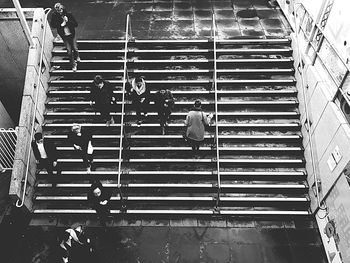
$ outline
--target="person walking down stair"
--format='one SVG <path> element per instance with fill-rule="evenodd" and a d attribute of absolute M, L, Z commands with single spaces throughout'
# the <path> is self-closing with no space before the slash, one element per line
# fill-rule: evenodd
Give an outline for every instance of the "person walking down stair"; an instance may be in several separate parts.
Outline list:
<path fill-rule="evenodd" d="M 206 115 L 202 110 L 201 106 L 201 102 L 200 100 L 196 100 L 193 107 L 188 114 L 185 121 L 186 131 L 186 136 L 194 152 L 198 152 L 200 144 L 204 141 L 205 130 L 205 126 L 209 126 L 211 119 L 213 116 L 212 114 Z"/>
<path fill-rule="evenodd" d="M 60 3 L 56 3 L 54 6 L 54 11 L 51 20 L 51 24 L 52 28 L 56 28 L 59 36 L 61 37 L 65 44 L 70 61 L 71 66 L 73 71 L 77 71 L 77 64 L 80 60 L 78 49 L 76 36 L 75 29 L 78 25 L 78 24 L 73 15 L 69 12 L 67 12 L 66 8 Z"/>
<path fill-rule="evenodd" d="M 158 113 L 158 117 L 159 117 L 162 134 L 165 135 L 165 126 L 167 126 L 172 110 L 174 106 L 174 98 L 170 90 L 166 89 L 161 89 L 163 90 L 159 90 L 155 95 L 155 99 L 154 97 L 156 108 Z"/>
<path fill-rule="evenodd" d="M 131 99 L 134 106 L 136 110 L 137 120 L 137 124 L 139 128 L 142 122 L 141 117 L 141 112 L 143 112 L 144 116 L 147 117 L 147 115 L 150 99 L 150 92 L 146 85 L 146 84 L 145 80 L 141 77 L 137 77 L 132 80 L 132 82 L 127 87 L 127 91 L 128 95 Z"/>
<path fill-rule="evenodd" d="M 88 194 L 88 199 L 91 204 L 96 211 L 97 214 L 100 219 L 102 225 L 105 226 L 106 224 L 107 218 L 110 212 L 110 206 L 109 201 L 110 203 L 111 193 L 106 189 L 105 189 L 100 181 L 94 181 L 91 185 L 90 190 Z"/>
<path fill-rule="evenodd" d="M 73 145 L 74 149 L 74 150 L 79 152 L 83 160 L 83 162 L 86 168 L 87 168 L 87 172 L 90 174 L 93 161 L 93 152 L 92 139 L 92 135 L 89 130 L 82 129 L 81 125 L 77 124 L 73 124 L 71 130 L 68 135 L 68 138 Z"/>
<path fill-rule="evenodd" d="M 103 121 L 106 121 L 106 127 L 110 126 L 110 124 L 114 124 L 114 120 L 113 116 L 111 116 L 112 107 L 116 100 L 113 93 L 113 89 L 110 83 L 102 78 L 102 76 L 98 75 L 97 74 L 94 78 L 91 90 L 91 106 L 93 102 L 95 103 L 95 107 L 99 112 L 100 110 L 101 117 Z"/>
<path fill-rule="evenodd" d="M 56 170 L 58 176 L 59 175 L 61 174 L 61 170 L 57 162 L 57 151 L 56 147 L 53 142 L 49 140 L 43 139 L 42 133 L 39 132 L 34 134 L 34 139 L 32 142 L 32 147 L 34 155 L 40 168 L 42 168 L 41 167 L 46 169 L 48 174 L 51 176 L 53 175 L 53 170 Z"/>

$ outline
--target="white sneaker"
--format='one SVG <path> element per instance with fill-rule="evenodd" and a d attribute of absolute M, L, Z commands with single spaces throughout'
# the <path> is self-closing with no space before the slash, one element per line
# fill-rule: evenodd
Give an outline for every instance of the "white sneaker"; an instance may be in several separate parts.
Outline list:
<path fill-rule="evenodd" d="M 77 64 L 78 63 L 74 62 L 72 69 L 75 73 L 77 70 Z"/>
<path fill-rule="evenodd" d="M 91 172 L 91 167 L 88 167 L 87 170 L 87 174 L 90 174 Z"/>

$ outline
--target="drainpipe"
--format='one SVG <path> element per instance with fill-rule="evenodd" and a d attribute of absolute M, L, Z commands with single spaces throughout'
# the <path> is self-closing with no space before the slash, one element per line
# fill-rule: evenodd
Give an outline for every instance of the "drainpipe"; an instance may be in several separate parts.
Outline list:
<path fill-rule="evenodd" d="M 33 48 L 35 45 L 31 36 L 31 31 L 24 15 L 24 13 L 21 6 L 19 2 L 19 0 L 12 0 L 13 3 L 16 9 L 17 16 L 19 17 L 20 23 L 24 32 L 30 48 Z"/>

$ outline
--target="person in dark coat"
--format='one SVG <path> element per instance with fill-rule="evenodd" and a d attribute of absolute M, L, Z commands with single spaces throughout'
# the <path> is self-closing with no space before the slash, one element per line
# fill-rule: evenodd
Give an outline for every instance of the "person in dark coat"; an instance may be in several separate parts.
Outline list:
<path fill-rule="evenodd" d="M 202 110 L 201 106 L 201 102 L 200 100 L 196 100 L 193 107 L 188 114 L 185 121 L 186 131 L 186 136 L 194 152 L 198 152 L 200 144 L 204 141 L 205 130 L 205 126 L 209 125 L 213 116 L 212 114 L 206 115 Z"/>
<path fill-rule="evenodd" d="M 78 225 L 78 226 L 70 228 L 65 230 L 65 232 L 69 233 L 72 239 L 72 247 L 70 255 L 69 262 L 76 263 L 88 263 L 93 261 L 93 253 L 92 255 L 93 249 L 91 244 L 91 240 L 85 235 L 82 225 Z"/>
<path fill-rule="evenodd" d="M 88 199 L 91 204 L 96 211 L 99 218 L 100 218 L 101 224 L 105 226 L 106 224 L 107 218 L 110 212 L 110 203 L 111 193 L 105 189 L 102 185 L 100 181 L 94 181 L 91 185 L 88 195 Z"/>
<path fill-rule="evenodd" d="M 58 260 L 57 262 L 63 263 L 67 263 L 71 262 L 71 254 L 73 245 L 72 240 L 72 238 L 69 232 L 65 231 L 59 235 L 59 243 L 57 251 L 57 256 Z"/>
<path fill-rule="evenodd" d="M 93 161 L 93 153 L 92 138 L 92 134 L 87 130 L 81 128 L 81 125 L 77 124 L 73 124 L 72 128 L 68 135 L 68 138 L 73 145 L 75 150 L 80 152 L 83 162 L 87 169 L 87 172 L 90 174 Z"/>
<path fill-rule="evenodd" d="M 33 152 L 37 162 L 40 168 L 44 168 L 48 171 L 46 172 L 50 175 L 53 175 L 53 170 L 56 170 L 58 176 L 59 175 L 61 174 L 61 170 L 58 164 L 57 163 L 57 152 L 56 147 L 53 142 L 49 140 L 43 139 L 42 135 L 43 134 L 39 132 L 34 134 L 34 139 L 31 144 L 32 146 Z"/>
<path fill-rule="evenodd" d="M 143 112 L 145 117 L 147 116 L 150 100 L 150 92 L 146 85 L 146 83 L 144 79 L 140 77 L 135 77 L 127 87 L 127 91 L 128 95 L 131 99 L 134 106 L 135 106 L 137 118 L 137 125 L 140 126 L 141 124 L 141 112 Z"/>
<path fill-rule="evenodd" d="M 80 60 L 77 44 L 77 41 L 75 32 L 75 28 L 78 24 L 73 15 L 69 12 L 67 12 L 66 8 L 60 3 L 56 3 L 54 6 L 54 11 L 52 15 L 51 22 L 52 28 L 56 28 L 57 32 L 64 42 L 67 49 L 67 51 L 73 71 L 77 71 L 77 64 Z"/>
<path fill-rule="evenodd" d="M 163 136 L 165 133 L 165 126 L 167 126 L 167 121 L 168 123 L 173 108 L 174 106 L 174 99 L 172 93 L 168 90 L 162 89 L 155 94 L 155 99 L 154 97 L 156 107 L 158 114 L 159 119 L 162 132 Z"/>
<path fill-rule="evenodd" d="M 106 122 L 106 126 L 109 126 L 110 124 L 114 124 L 114 120 L 110 113 L 111 113 L 113 107 L 111 106 L 115 103 L 116 99 L 114 96 L 113 92 L 113 88 L 111 84 L 107 81 L 103 79 L 100 75 L 96 75 L 94 78 L 93 83 L 91 89 L 91 102 L 94 102 L 96 110 L 100 111 L 102 120 Z"/>

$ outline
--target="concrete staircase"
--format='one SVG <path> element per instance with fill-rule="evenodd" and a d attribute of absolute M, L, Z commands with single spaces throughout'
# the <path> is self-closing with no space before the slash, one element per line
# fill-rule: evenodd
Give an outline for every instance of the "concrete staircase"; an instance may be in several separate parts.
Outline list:
<path fill-rule="evenodd" d="M 111 214 L 132 214 L 142 217 L 150 214 L 176 216 L 224 215 L 233 216 L 297 216 L 308 215 L 309 204 L 304 161 L 291 46 L 289 39 L 237 39 L 212 42 L 207 40 L 158 41 L 150 40 L 135 40 L 128 43 L 127 64 L 129 76 L 143 75 L 152 94 L 162 87 L 170 89 L 176 99 L 174 111 L 166 135 L 162 135 L 155 110 L 151 111 L 140 127 L 136 126 L 136 114 L 130 101 L 126 102 L 124 128 L 129 146 L 123 145 L 123 155 L 121 181 L 122 199 L 117 188 L 121 105 L 124 53 L 124 41 L 112 40 L 79 41 L 81 60 L 78 70 L 74 72 L 70 69 L 62 43 L 54 43 L 50 86 L 45 117 L 44 133 L 46 138 L 56 142 L 60 154 L 59 163 L 64 167 L 56 188 L 52 188 L 52 179 L 43 171 L 39 171 L 35 199 L 34 216 L 61 216 L 88 215 L 96 213 L 87 201 L 87 194 L 92 178 L 101 180 L 104 186 L 113 190 Z M 217 120 L 206 132 L 205 143 L 196 157 L 182 138 L 183 122 L 195 99 L 201 99 L 204 112 L 216 114 Z M 117 123 L 107 128 L 99 119 L 99 114 L 93 110 L 88 99 L 90 82 L 97 73 L 115 85 L 115 93 L 119 99 L 114 114 Z M 95 152 L 94 156 L 96 168 L 91 174 L 87 174 L 80 159 L 66 139 L 71 125 L 76 122 L 92 129 Z M 121 209 L 122 202 L 127 209 Z"/>

